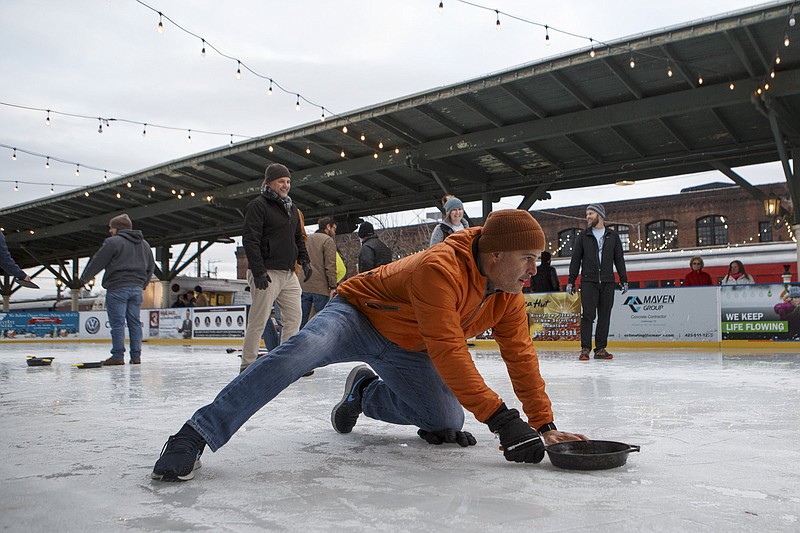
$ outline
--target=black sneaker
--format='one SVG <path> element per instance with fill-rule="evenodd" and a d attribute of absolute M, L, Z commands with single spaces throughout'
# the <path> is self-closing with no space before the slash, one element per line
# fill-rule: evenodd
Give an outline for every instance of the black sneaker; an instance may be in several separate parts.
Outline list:
<path fill-rule="evenodd" d="M 176 435 L 170 436 L 163 448 L 159 459 L 155 465 L 150 478 L 163 481 L 186 481 L 194 478 L 194 470 L 201 467 L 200 457 L 205 447 L 206 443 L 197 431 L 185 423 Z"/>
<path fill-rule="evenodd" d="M 333 409 L 331 415 L 331 421 L 334 429 L 339 433 L 350 433 L 355 425 L 359 416 L 362 412 L 361 401 L 362 397 L 362 393 L 367 384 L 378 377 L 367 365 L 359 365 L 351 370 L 346 382 L 344 395 L 341 400 Z"/>

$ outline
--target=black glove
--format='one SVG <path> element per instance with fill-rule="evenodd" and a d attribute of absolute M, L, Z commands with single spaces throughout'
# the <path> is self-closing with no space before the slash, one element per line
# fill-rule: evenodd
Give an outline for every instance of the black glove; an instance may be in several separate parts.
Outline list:
<path fill-rule="evenodd" d="M 272 281 L 270 277 L 267 273 L 262 273 L 264 274 L 258 275 L 253 277 L 253 281 L 255 286 L 258 290 L 266 290 L 270 282 Z"/>
<path fill-rule="evenodd" d="M 476 444 L 476 440 L 472 434 L 466 431 L 457 431 L 451 428 L 448 428 L 443 430 L 430 432 L 420 429 L 417 432 L 420 437 L 430 444 L 439 445 L 445 443 L 456 443 L 462 447 L 472 446 Z"/>
<path fill-rule="evenodd" d="M 520 418 L 519 413 L 516 409 L 508 409 L 504 403 L 486 422 L 490 430 L 499 436 L 505 458 L 509 461 L 529 463 L 538 463 L 543 460 L 545 453 L 545 446 L 542 438 L 532 427 Z"/>
<path fill-rule="evenodd" d="M 309 280 L 313 272 L 313 271 L 311 267 L 310 262 L 304 262 L 300 264 L 304 273 L 304 277 L 303 281 L 306 282 Z"/>

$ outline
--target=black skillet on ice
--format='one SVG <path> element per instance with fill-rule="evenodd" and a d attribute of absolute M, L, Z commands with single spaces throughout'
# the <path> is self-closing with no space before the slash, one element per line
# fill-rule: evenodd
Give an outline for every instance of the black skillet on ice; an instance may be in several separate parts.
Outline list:
<path fill-rule="evenodd" d="M 552 464 L 559 468 L 575 470 L 598 470 L 615 468 L 625 465 L 629 452 L 640 452 L 640 446 L 611 441 L 591 440 L 589 441 L 574 441 L 564 442 L 548 446 L 546 450 Z"/>

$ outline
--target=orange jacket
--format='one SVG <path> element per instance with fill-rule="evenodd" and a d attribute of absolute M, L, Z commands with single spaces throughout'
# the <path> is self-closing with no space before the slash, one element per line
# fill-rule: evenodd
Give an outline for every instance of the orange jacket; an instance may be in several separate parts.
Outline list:
<path fill-rule="evenodd" d="M 522 404 L 530 425 L 537 428 L 553 421 L 552 407 L 539 371 L 538 359 L 530 337 L 523 294 L 495 293 L 487 296 L 487 278 L 480 272 L 472 245 L 483 229 L 476 227 L 454 233 L 443 242 L 424 251 L 350 278 L 339 285 L 338 293 L 364 313 L 376 329 L 389 340 L 406 350 L 427 352 L 439 373 L 461 404 L 483 423 L 500 407 L 502 400 L 485 382 L 475 366 L 464 340 L 492 328 L 494 337 L 498 344 L 515 392 Z"/>

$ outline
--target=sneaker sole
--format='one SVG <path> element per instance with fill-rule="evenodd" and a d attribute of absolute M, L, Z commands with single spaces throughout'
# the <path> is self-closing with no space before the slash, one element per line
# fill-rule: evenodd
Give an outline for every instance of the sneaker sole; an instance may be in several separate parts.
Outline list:
<path fill-rule="evenodd" d="M 358 374 L 361 369 L 365 368 L 369 368 L 368 365 L 360 365 L 353 368 L 348 376 L 345 386 L 345 391 L 343 397 L 333 408 L 331 412 L 331 422 L 334 429 L 341 434 L 349 433 L 350 431 L 346 432 L 342 432 L 336 427 L 335 416 L 336 411 L 346 402 Z"/>
<path fill-rule="evenodd" d="M 167 482 L 179 482 L 186 481 L 190 480 L 194 478 L 194 471 L 198 469 L 202 466 L 201 460 L 198 458 L 195 463 L 192 471 L 185 475 L 181 476 L 176 476 L 164 474 L 156 474 L 155 472 L 151 473 L 151 479 L 156 480 Z"/>

